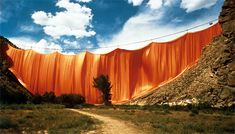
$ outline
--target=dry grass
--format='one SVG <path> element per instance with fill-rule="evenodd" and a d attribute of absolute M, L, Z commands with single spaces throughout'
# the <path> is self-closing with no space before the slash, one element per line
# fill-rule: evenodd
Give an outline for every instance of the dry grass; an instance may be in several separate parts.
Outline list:
<path fill-rule="evenodd" d="M 83 110 L 101 115 L 108 116 L 121 120 L 132 123 L 142 130 L 148 134 L 163 133 L 181 133 L 185 134 L 198 133 L 216 133 L 220 134 L 224 133 L 228 133 L 235 134 L 235 121 L 234 110 L 221 110 L 209 109 L 200 110 L 196 112 L 192 110 L 191 111 L 184 108 L 176 108 L 172 109 L 168 107 L 153 107 L 147 106 L 143 107 L 135 106 L 126 106 L 122 105 L 118 106 L 104 106 L 82 105 L 78 105 L 77 108 L 81 108 Z M 100 122 L 89 117 L 78 114 L 71 111 L 65 110 L 63 105 L 54 105 L 50 104 L 36 105 L 29 104 L 25 105 L 10 105 L 0 106 L 0 133 L 20 133 L 24 132 L 29 133 L 60 133 L 79 133 L 84 131 L 95 130 Z"/>
<path fill-rule="evenodd" d="M 33 108 L 28 106 L 29 110 L 25 108 L 16 110 L 9 108 L 1 109 L 0 114 L 0 133 L 53 133 L 57 134 L 72 133 L 79 133 L 83 131 L 85 131 L 94 130 L 96 125 L 99 122 L 95 120 L 90 118 L 90 117 L 78 114 L 65 109 L 59 108 L 51 108 L 40 106 L 36 107 L 38 108 Z"/>
<path fill-rule="evenodd" d="M 136 125 L 142 130 L 143 130 L 147 133 L 152 133 L 150 134 L 159 133 L 183 133 L 187 134 L 196 133 L 219 133 L 217 134 L 225 133 L 229 133 L 234 134 L 235 132 L 235 117 L 232 113 L 232 115 L 225 115 L 217 112 L 211 113 L 202 113 L 196 114 L 192 116 L 191 112 L 183 111 L 156 110 L 152 110 L 150 111 L 146 110 L 130 109 L 112 109 L 114 108 L 106 109 L 99 109 L 95 108 L 97 109 L 90 109 L 87 111 L 102 115 L 110 116 L 119 119 L 131 122 Z"/>

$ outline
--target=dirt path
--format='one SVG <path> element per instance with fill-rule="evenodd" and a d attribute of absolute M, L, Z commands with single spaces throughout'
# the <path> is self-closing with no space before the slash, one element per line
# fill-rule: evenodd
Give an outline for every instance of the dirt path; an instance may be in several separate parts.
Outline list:
<path fill-rule="evenodd" d="M 107 117 L 91 113 L 75 109 L 69 109 L 72 111 L 77 112 L 81 114 L 89 116 L 99 120 L 103 122 L 102 127 L 101 125 L 101 129 L 99 133 L 106 134 L 143 134 L 143 132 L 142 132 L 135 127 L 135 126 L 124 121 L 117 120 L 110 117 Z M 87 132 L 90 133 L 98 133 L 96 132 Z"/>

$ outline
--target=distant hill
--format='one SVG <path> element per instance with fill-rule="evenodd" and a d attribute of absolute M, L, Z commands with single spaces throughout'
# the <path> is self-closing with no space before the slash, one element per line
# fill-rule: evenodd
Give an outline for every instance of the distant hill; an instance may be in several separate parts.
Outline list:
<path fill-rule="evenodd" d="M 219 22 L 223 30 L 221 35 L 215 38 L 212 43 L 204 48 L 203 53 L 200 58 L 198 63 L 178 77 L 172 81 L 156 89 L 152 92 L 138 98 L 136 98 L 127 103 L 131 104 L 150 105 L 157 104 L 161 104 L 184 105 L 190 103 L 205 103 L 217 107 L 230 106 L 235 104 L 235 0 L 225 0 L 222 10 L 219 17 Z"/>
<path fill-rule="evenodd" d="M 8 70 L 8 69 L 11 65 L 11 63 L 9 63 L 9 60 L 5 60 L 8 58 L 5 52 L 6 45 L 8 44 L 12 46 L 18 48 L 10 42 L 10 41 L 5 38 L 1 36 L 0 37 L 0 104 L 7 103 L 26 103 L 32 96 L 32 95 L 28 90 L 23 87 L 11 71 Z"/>

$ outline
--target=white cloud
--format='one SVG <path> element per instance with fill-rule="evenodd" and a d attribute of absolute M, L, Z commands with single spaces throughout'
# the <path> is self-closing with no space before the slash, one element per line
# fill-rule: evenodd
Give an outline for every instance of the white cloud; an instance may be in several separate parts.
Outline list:
<path fill-rule="evenodd" d="M 162 0 L 149 0 L 149 2 L 147 3 L 148 7 L 149 5 L 151 9 L 160 9 L 162 6 Z"/>
<path fill-rule="evenodd" d="M 141 12 L 137 15 L 130 18 L 124 25 L 121 31 L 113 35 L 111 39 L 103 38 L 100 37 L 97 39 L 99 43 L 98 43 L 100 47 L 106 47 L 108 48 L 103 48 L 93 51 L 95 53 L 106 53 L 111 51 L 117 48 L 125 49 L 129 50 L 133 50 L 141 48 L 147 45 L 152 42 L 164 42 L 172 40 L 181 36 L 187 32 L 183 32 L 179 34 L 168 36 L 163 38 L 159 38 L 155 39 L 156 37 L 160 37 L 181 31 L 198 25 L 209 21 L 218 17 L 217 14 L 204 14 L 199 18 L 195 18 L 193 22 L 186 25 L 177 26 L 177 27 L 173 24 L 177 23 L 175 22 L 180 23 L 182 21 L 184 21 L 177 17 L 171 21 L 174 21 L 171 23 L 159 23 L 165 17 L 165 12 L 167 11 L 168 7 L 163 7 L 156 10 L 147 9 Z M 205 25 L 189 31 L 190 32 L 192 32 L 204 29 L 205 28 L 209 27 L 209 25 Z M 148 41 L 140 42 L 138 42 L 144 40 Z M 146 39 L 151 39 L 153 40 L 148 40 Z"/>
<path fill-rule="evenodd" d="M 39 28 L 32 25 L 21 25 L 20 27 L 20 31 L 25 32 L 35 32 L 39 31 Z"/>
<path fill-rule="evenodd" d="M 141 5 L 144 0 L 128 0 L 128 3 L 133 4 L 133 6 L 137 6 Z"/>
<path fill-rule="evenodd" d="M 180 4 L 181 8 L 186 9 L 186 11 L 187 13 L 197 10 L 204 8 L 208 8 L 214 5 L 215 3 L 216 5 L 217 0 L 182 0 L 181 5 Z"/>
<path fill-rule="evenodd" d="M 42 25 L 47 25 L 49 19 L 49 15 L 51 17 L 52 16 L 51 13 L 48 13 L 48 14 L 43 11 L 38 11 L 34 13 L 33 12 L 32 17 L 34 21 L 34 23 Z"/>
<path fill-rule="evenodd" d="M 35 40 L 27 36 L 22 36 L 18 37 L 8 37 L 9 40 L 18 47 L 26 50 L 31 49 L 39 53 L 46 54 L 51 53 L 57 51 L 63 54 L 70 55 L 75 55 L 75 54 L 83 51 L 86 49 L 88 50 L 93 48 L 94 46 L 91 41 L 88 41 L 80 42 L 80 40 L 71 40 L 68 38 L 65 39 L 60 41 L 61 42 L 54 42 L 57 40 L 51 39 L 45 39 Z M 83 46 L 80 45 L 83 44 Z"/>
<path fill-rule="evenodd" d="M 72 41 L 68 39 L 64 39 L 66 40 L 63 40 L 63 43 L 68 46 L 66 46 L 66 47 L 78 49 L 81 49 L 81 45 L 80 45 L 79 41 Z"/>
<path fill-rule="evenodd" d="M 57 39 L 61 37 L 62 36 L 74 36 L 77 38 L 88 37 L 92 36 L 96 34 L 92 29 L 91 21 L 93 16 L 91 12 L 91 9 L 85 6 L 81 6 L 79 3 L 75 3 L 71 2 L 68 0 L 59 0 L 56 4 L 56 6 L 66 9 L 64 10 L 66 11 L 56 12 L 55 16 L 50 13 L 47 13 L 43 11 L 38 11 L 34 13 L 33 13 L 32 17 L 35 23 L 40 25 L 43 26 L 44 32 L 49 35 Z"/>
<path fill-rule="evenodd" d="M 152 9 L 159 9 L 163 6 L 171 6 L 177 2 L 179 0 L 148 0 L 148 1 L 147 5 Z M 144 0 L 128 0 L 128 3 L 133 4 L 133 6 L 138 6 L 142 4 Z"/>
<path fill-rule="evenodd" d="M 117 46 L 120 48 L 131 50 L 140 48 L 147 45 L 150 42 L 145 42 L 127 45 L 123 46 L 119 43 L 129 44 L 131 42 L 148 39 L 152 37 L 155 37 L 160 34 L 159 32 L 156 36 L 156 29 L 154 22 L 156 22 L 163 17 L 163 12 L 154 10 L 147 10 L 143 12 L 142 12 L 136 16 L 130 18 L 124 25 L 121 31 L 113 36 L 112 38 L 107 40 L 100 38 L 98 39 L 99 43 L 99 46 L 104 47 L 108 47 L 108 48 L 101 49 L 93 51 L 96 53 L 105 53 L 110 51 L 116 48 Z M 116 46 L 114 47 L 110 47 L 111 46 Z M 119 45 L 120 45 L 122 46 L 118 46 Z"/>
<path fill-rule="evenodd" d="M 171 6 L 178 2 L 180 0 L 163 0 L 163 5 L 166 6 Z"/>
<path fill-rule="evenodd" d="M 11 37 L 9 38 L 8 38 L 13 44 L 21 48 L 24 48 L 29 49 L 30 47 L 35 45 L 36 43 L 36 41 L 28 37 Z"/>
<path fill-rule="evenodd" d="M 40 41 L 35 44 L 35 48 L 32 48 L 35 50 L 39 52 L 43 51 L 44 53 L 48 53 L 56 51 L 58 51 L 62 50 L 61 46 L 53 42 L 48 42 L 47 40 L 43 39 L 40 40 Z"/>
<path fill-rule="evenodd" d="M 25 49 L 32 49 L 37 52 L 42 53 L 50 53 L 56 51 L 62 50 L 61 46 L 53 42 L 48 42 L 47 40 L 43 39 L 42 39 L 38 41 L 36 41 L 28 37 L 12 37 L 8 38 L 11 42 L 20 48 Z"/>
<path fill-rule="evenodd" d="M 92 1 L 93 0 L 75 0 L 79 2 L 88 3 Z"/>
<path fill-rule="evenodd" d="M 95 46 L 94 45 L 91 41 L 87 41 L 86 47 L 87 49 L 91 49 Z"/>
<path fill-rule="evenodd" d="M 177 17 L 173 19 L 170 21 L 174 23 L 179 23 L 183 21 L 183 20 Z"/>
<path fill-rule="evenodd" d="M 70 55 L 75 55 L 76 53 L 71 51 L 69 52 L 64 52 L 61 54 Z"/>

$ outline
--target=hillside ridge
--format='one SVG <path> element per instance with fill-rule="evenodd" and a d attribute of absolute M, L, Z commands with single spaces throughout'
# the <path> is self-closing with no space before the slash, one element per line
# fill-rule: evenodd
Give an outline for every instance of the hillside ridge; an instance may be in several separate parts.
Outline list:
<path fill-rule="evenodd" d="M 136 105 L 150 105 L 159 104 L 182 105 L 204 103 L 212 106 L 217 107 L 231 106 L 235 104 L 235 1 L 231 0 L 225 0 L 222 10 L 219 17 L 219 22 L 222 27 L 222 34 L 219 36 L 214 38 L 213 42 L 206 46 L 203 50 L 203 52 L 197 64 L 172 81 L 162 86 L 157 88 L 152 92 L 138 98 L 136 98 L 128 102 L 128 104 Z"/>
<path fill-rule="evenodd" d="M 2 36 L 0 36 L 0 104 L 11 103 L 26 103 L 31 99 L 32 95 L 26 88 L 24 88 L 15 76 L 8 68 L 12 67 L 12 63 L 8 62 L 10 61 L 5 52 L 6 51 L 4 45 L 5 47 L 8 43 L 9 44 L 13 47 L 18 48 L 7 39 Z"/>

